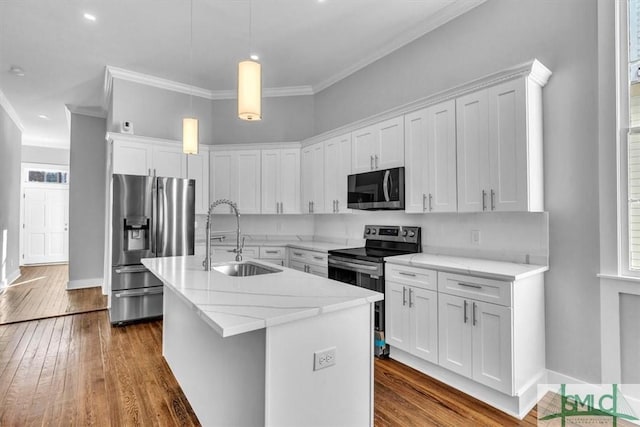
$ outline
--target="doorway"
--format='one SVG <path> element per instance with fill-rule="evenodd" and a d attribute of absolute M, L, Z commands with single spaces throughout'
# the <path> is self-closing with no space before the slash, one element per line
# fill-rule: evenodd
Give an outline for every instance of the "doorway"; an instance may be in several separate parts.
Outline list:
<path fill-rule="evenodd" d="M 68 224 L 69 210 L 68 166 L 62 165 L 54 165 L 22 163 L 22 181 L 21 238 L 21 265 L 64 263 L 68 262 L 69 244 Z"/>

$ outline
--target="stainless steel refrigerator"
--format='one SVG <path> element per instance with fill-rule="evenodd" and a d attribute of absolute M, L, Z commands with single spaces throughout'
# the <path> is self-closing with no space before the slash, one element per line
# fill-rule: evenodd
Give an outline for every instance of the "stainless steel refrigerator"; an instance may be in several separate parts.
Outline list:
<path fill-rule="evenodd" d="M 195 197 L 195 181 L 185 179 L 113 174 L 112 232 L 112 265 L 110 321 L 113 325 L 162 316 L 162 303 L 163 283 L 141 264 L 141 259 L 145 258 L 190 255 L 194 255 Z"/>

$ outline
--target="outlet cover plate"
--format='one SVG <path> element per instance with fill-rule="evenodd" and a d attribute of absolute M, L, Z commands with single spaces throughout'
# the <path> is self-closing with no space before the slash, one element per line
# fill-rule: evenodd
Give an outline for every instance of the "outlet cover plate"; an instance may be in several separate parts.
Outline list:
<path fill-rule="evenodd" d="M 327 349 L 316 351 L 314 354 L 314 371 L 322 369 L 335 365 L 336 361 L 336 347 L 332 347 Z"/>

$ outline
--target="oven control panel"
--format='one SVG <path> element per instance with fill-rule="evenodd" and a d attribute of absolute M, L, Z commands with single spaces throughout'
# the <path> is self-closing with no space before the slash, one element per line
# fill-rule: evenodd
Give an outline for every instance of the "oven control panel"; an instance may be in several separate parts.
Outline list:
<path fill-rule="evenodd" d="M 421 237 L 421 228 L 414 226 L 394 226 L 372 225 L 365 225 L 363 238 L 371 240 L 378 240 L 413 243 L 420 241 Z"/>

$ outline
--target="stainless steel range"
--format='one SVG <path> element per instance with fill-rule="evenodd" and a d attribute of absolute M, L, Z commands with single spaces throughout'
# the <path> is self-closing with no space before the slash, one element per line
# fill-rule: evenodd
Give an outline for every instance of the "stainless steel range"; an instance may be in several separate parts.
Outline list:
<path fill-rule="evenodd" d="M 329 278 L 379 292 L 385 293 L 384 268 L 384 258 L 390 256 L 421 252 L 421 228 L 412 226 L 396 226 L 366 225 L 364 230 L 365 246 L 357 248 L 338 249 L 329 251 L 328 262 L 328 272 Z M 384 337 L 385 322 L 384 301 L 375 303 L 374 321 L 375 325 L 375 341 L 374 352 L 376 356 L 381 357 L 388 355 L 388 349 Z"/>

